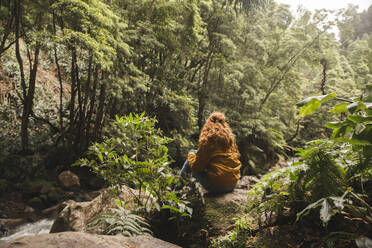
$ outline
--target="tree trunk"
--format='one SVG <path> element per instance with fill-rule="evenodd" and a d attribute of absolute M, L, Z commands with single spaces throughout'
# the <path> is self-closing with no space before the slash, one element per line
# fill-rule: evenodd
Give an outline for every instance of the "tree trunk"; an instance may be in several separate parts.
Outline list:
<path fill-rule="evenodd" d="M 320 88 L 323 95 L 326 95 L 325 89 L 325 85 L 327 78 L 327 66 L 328 64 L 326 59 L 321 59 L 320 63 L 322 64 L 323 68 L 322 74 L 323 74 L 322 80 L 321 82 L 321 86 Z"/>
<path fill-rule="evenodd" d="M 100 89 L 99 104 L 96 117 L 94 129 L 94 135 L 93 133 L 94 140 L 98 140 L 97 139 L 99 136 L 101 128 L 103 118 L 104 110 L 105 95 L 106 87 L 105 83 L 102 83 Z"/>
<path fill-rule="evenodd" d="M 28 131 L 29 117 L 32 111 L 34 97 L 36 82 L 36 77 L 38 65 L 38 58 L 40 49 L 41 48 L 37 45 L 34 56 L 34 63 L 31 70 L 28 88 L 28 92 L 25 101 L 24 101 L 22 117 L 21 133 L 22 141 L 22 151 L 26 151 L 28 147 Z"/>
<path fill-rule="evenodd" d="M 63 83 L 60 65 L 59 66 L 59 61 L 57 53 L 57 48 L 55 44 L 54 46 L 54 56 L 57 69 L 58 78 L 59 82 L 60 91 L 59 98 L 59 117 L 60 129 L 62 141 L 63 144 L 64 138 L 64 133 L 63 114 Z M 53 29 L 55 36 L 56 34 L 56 17 L 54 13 L 53 14 Z"/>
<path fill-rule="evenodd" d="M 38 64 L 38 60 L 40 49 L 40 45 L 36 44 L 34 55 L 33 63 L 32 65 L 32 59 L 30 59 L 30 75 L 29 79 L 28 90 L 26 85 L 24 72 L 23 61 L 20 51 L 20 46 L 19 42 L 20 38 L 20 30 L 21 8 L 21 0 L 16 0 L 14 8 L 15 18 L 16 45 L 16 56 L 20 70 L 21 82 L 22 89 L 23 95 L 22 104 L 23 102 L 23 108 L 21 120 L 21 143 L 23 152 L 27 151 L 29 143 L 28 130 L 29 121 L 29 117 L 32 111 L 35 89 L 36 83 L 36 79 Z"/>
<path fill-rule="evenodd" d="M 75 127 L 75 122 L 74 118 L 75 114 L 75 100 L 76 94 L 75 90 L 76 86 L 76 80 L 75 82 L 76 76 L 75 77 L 76 61 L 76 51 L 74 47 L 70 50 L 72 50 L 71 70 L 71 76 L 70 74 L 71 80 L 71 93 L 69 107 L 69 112 L 70 110 L 69 117 L 69 145 L 72 146 L 73 144 L 74 131 Z"/>
<path fill-rule="evenodd" d="M 92 94 L 90 98 L 90 106 L 87 114 L 86 127 L 86 135 L 87 139 L 91 140 L 90 131 L 92 121 L 92 117 L 95 105 L 96 97 L 96 93 L 98 81 L 99 73 L 99 68 L 100 67 L 96 66 L 93 77 L 93 83 Z"/>
<path fill-rule="evenodd" d="M 78 107 L 79 119 L 78 123 L 76 140 L 75 145 L 79 155 L 80 151 L 80 150 L 83 137 L 82 136 L 82 129 L 83 115 L 82 107 L 83 101 L 82 103 L 81 88 L 81 82 L 79 76 L 79 69 L 77 63 L 76 66 L 76 71 L 75 71 L 77 87 L 78 99 Z"/>
<path fill-rule="evenodd" d="M 198 122 L 199 132 L 202 128 L 204 123 L 203 115 L 207 100 L 208 96 L 208 82 L 209 72 L 212 65 L 213 59 L 213 51 L 210 51 L 206 62 L 205 67 L 202 84 L 198 92 L 198 100 L 199 104 L 197 116 L 198 120 Z"/>

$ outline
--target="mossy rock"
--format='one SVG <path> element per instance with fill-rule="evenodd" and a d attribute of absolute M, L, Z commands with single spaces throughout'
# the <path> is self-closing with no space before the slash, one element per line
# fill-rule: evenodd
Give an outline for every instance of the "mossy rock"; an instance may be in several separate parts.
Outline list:
<path fill-rule="evenodd" d="M 61 190 L 61 189 L 57 187 L 58 188 L 53 188 L 53 190 L 49 191 L 48 194 L 48 200 L 53 203 L 56 203 L 62 198 L 63 194 L 63 190 Z"/>
<path fill-rule="evenodd" d="M 50 182 L 46 182 L 44 183 L 43 184 L 41 190 L 40 188 L 40 193 L 43 194 L 48 194 L 50 192 L 55 190 L 55 186 Z"/>
<path fill-rule="evenodd" d="M 53 184 L 52 183 L 45 180 L 36 180 L 30 181 L 32 180 L 28 180 L 24 182 L 22 188 L 23 188 L 23 192 L 27 194 L 36 194 L 41 193 L 42 189 L 44 191 L 48 191 L 52 189 L 53 188 Z M 46 193 L 48 192 L 43 192 Z"/>
<path fill-rule="evenodd" d="M 231 193 L 220 195 L 206 195 L 205 198 L 206 205 L 204 218 L 209 222 L 209 236 L 214 236 L 225 232 L 232 227 L 235 222 L 235 220 L 244 214 L 244 211 L 248 203 L 247 198 L 247 190 L 236 189 Z"/>
<path fill-rule="evenodd" d="M 32 208 L 39 209 L 44 209 L 45 207 L 45 206 L 43 202 L 40 198 L 36 197 L 33 198 L 28 201 L 27 200 L 27 205 L 31 206 Z"/>

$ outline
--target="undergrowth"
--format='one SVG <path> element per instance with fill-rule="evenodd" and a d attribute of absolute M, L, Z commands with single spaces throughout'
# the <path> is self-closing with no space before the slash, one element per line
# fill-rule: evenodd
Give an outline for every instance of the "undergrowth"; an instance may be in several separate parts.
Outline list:
<path fill-rule="evenodd" d="M 271 227 L 283 224 L 304 227 L 310 222 L 313 230 L 321 230 L 321 234 L 314 244 L 326 247 L 349 247 L 351 241 L 358 247 L 366 247 L 365 243 L 371 242 L 372 202 L 372 141 L 372 93 L 363 102 L 356 98 L 354 103 L 342 103 L 336 105 L 329 111 L 342 116 L 341 121 L 328 123 L 327 127 L 333 129 L 333 135 L 327 139 L 311 141 L 303 148 L 297 149 L 298 161 L 291 164 L 287 167 L 276 170 L 265 175 L 249 192 L 249 213 L 255 217 L 259 228 L 254 231 L 236 228 L 228 234 L 217 239 L 213 243 L 213 247 L 243 247 L 253 234 Z M 323 103 L 336 97 L 335 93 L 324 96 L 311 97 L 302 102 L 299 116 L 303 117 L 312 113 Z M 372 84 L 367 89 L 367 97 L 372 89 Z"/>

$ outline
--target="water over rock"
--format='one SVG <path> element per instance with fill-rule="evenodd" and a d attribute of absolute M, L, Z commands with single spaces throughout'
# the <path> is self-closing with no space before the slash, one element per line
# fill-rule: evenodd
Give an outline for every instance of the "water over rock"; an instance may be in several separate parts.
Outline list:
<path fill-rule="evenodd" d="M 50 232 L 49 231 L 53 223 L 53 220 L 49 219 L 43 219 L 32 223 L 28 223 L 20 225 L 13 230 L 13 234 L 12 232 L 11 235 L 4 237 L 0 238 L 0 244 L 2 244 L 10 241 L 23 236 L 28 235 L 46 234 Z"/>

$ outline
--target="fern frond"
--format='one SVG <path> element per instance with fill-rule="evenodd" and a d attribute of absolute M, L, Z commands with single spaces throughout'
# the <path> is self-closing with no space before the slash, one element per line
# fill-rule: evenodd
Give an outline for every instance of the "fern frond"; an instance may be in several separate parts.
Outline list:
<path fill-rule="evenodd" d="M 140 235 L 153 235 L 149 228 L 150 226 L 143 217 L 139 216 L 124 208 L 119 206 L 118 208 L 114 209 L 110 209 L 111 213 L 105 213 L 100 215 L 95 218 L 88 224 L 89 230 L 94 230 L 98 232 L 103 234 L 114 235 L 131 236 Z"/>

